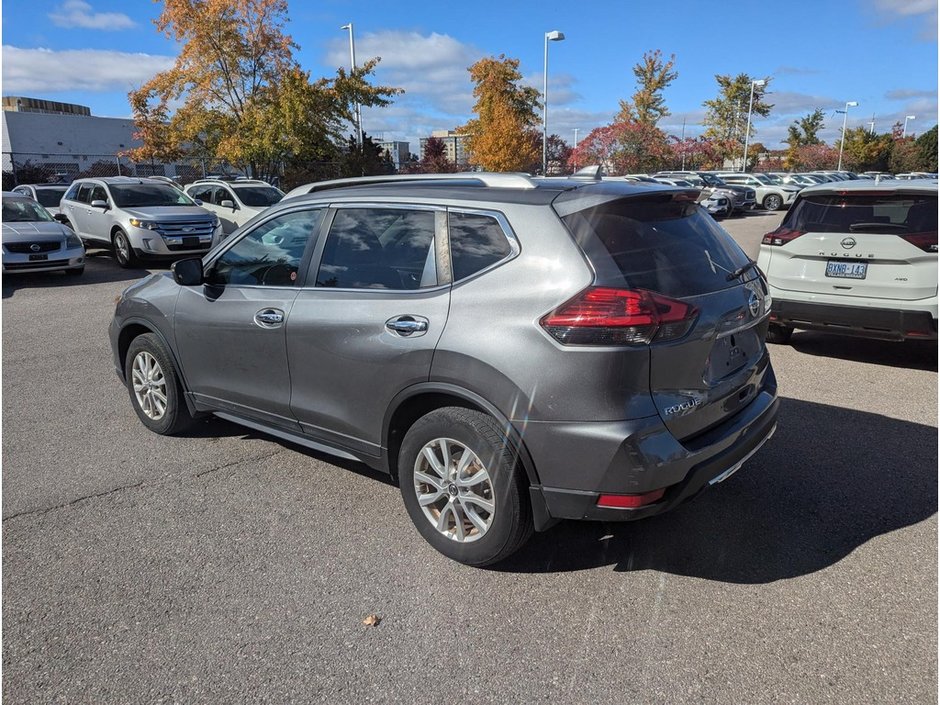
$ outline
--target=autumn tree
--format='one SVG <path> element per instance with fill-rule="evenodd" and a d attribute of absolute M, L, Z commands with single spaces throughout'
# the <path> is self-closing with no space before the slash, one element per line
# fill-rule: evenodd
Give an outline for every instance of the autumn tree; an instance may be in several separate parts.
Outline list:
<path fill-rule="evenodd" d="M 703 101 L 706 111 L 704 122 L 706 129 L 704 133 L 705 137 L 727 146 L 722 157 L 733 158 L 742 153 L 747 125 L 749 104 L 751 106 L 751 116 L 752 124 L 750 130 L 751 138 L 758 132 L 753 126 L 754 116 L 766 117 L 774 106 L 764 99 L 770 79 L 766 78 L 763 86 L 753 85 L 753 104 L 750 104 L 753 77 L 743 73 L 736 76 L 716 74 L 715 78 L 719 88 L 719 94 L 715 99 Z"/>
<path fill-rule="evenodd" d="M 272 165 L 290 154 L 320 155 L 332 148 L 341 152 L 343 126 L 352 120 L 353 103 L 372 106 L 385 106 L 398 89 L 367 84 L 366 78 L 372 73 L 379 59 L 371 59 L 351 73 L 339 68 L 335 77 L 312 81 L 293 59 L 294 42 L 284 30 L 287 22 L 287 0 L 166 0 L 155 23 L 158 30 L 181 46 L 172 69 L 158 74 L 130 96 L 138 128 L 144 139 L 144 149 L 159 149 L 160 130 L 153 128 L 160 119 L 169 117 L 168 127 L 176 144 L 187 144 L 191 150 L 236 164 L 255 174 L 268 173 Z M 170 102 L 182 104 L 169 118 Z M 155 134 L 157 144 L 149 145 L 147 135 Z"/>
<path fill-rule="evenodd" d="M 446 146 L 442 139 L 431 137 L 425 143 L 422 157 L 415 167 L 415 173 L 454 173 L 458 171 L 457 165 L 449 160 L 447 156 Z"/>
<path fill-rule="evenodd" d="M 637 87 L 631 101 L 620 101 L 620 111 L 614 121 L 628 123 L 634 121 L 649 125 L 656 125 L 660 119 L 670 114 L 665 103 L 663 92 L 678 76 L 678 72 L 672 70 L 675 64 L 675 54 L 671 55 L 667 62 L 661 51 L 657 50 L 644 53 L 643 59 L 634 66 L 633 70 L 637 83 Z"/>
<path fill-rule="evenodd" d="M 863 171 L 870 170 L 883 171 L 887 169 L 893 146 L 893 141 L 890 135 L 882 134 L 872 134 L 863 127 L 846 129 L 843 151 L 843 166 L 847 169 L 853 171 Z"/>
<path fill-rule="evenodd" d="M 793 168 L 792 164 L 796 164 L 798 148 L 806 146 L 822 144 L 817 133 L 822 129 L 825 118 L 825 114 L 822 109 L 818 108 L 812 112 L 796 120 L 788 126 L 788 135 L 786 141 L 788 149 L 785 161 L 787 168 Z"/>
<path fill-rule="evenodd" d="M 547 174 L 552 175 L 557 175 L 569 170 L 569 164 L 573 148 L 562 138 L 556 134 L 551 134 L 546 137 L 546 152 Z M 529 131 L 529 135 L 533 142 L 534 147 L 538 155 L 538 159 L 524 169 L 530 173 L 536 173 L 540 171 L 542 166 L 541 160 L 542 150 L 542 134 L 535 131 Z"/>
<path fill-rule="evenodd" d="M 664 133 L 653 125 L 633 121 L 631 122 L 617 122 L 593 130 L 580 142 L 571 155 L 571 161 L 582 167 L 599 164 L 610 174 L 617 175 L 631 173 L 656 171 L 670 165 L 674 154 Z"/>
<path fill-rule="evenodd" d="M 135 117 L 135 131 L 132 137 L 143 142 L 142 146 L 126 150 L 119 155 L 138 163 L 163 163 L 177 161 L 183 154 L 178 132 L 171 127 L 166 103 L 158 101 L 151 104 L 153 93 L 135 92 L 130 94 L 131 107 Z"/>
<path fill-rule="evenodd" d="M 519 60 L 501 56 L 483 58 L 468 69 L 474 85 L 473 94 L 476 99 L 473 111 L 476 116 L 457 131 L 467 135 L 466 146 L 471 162 L 488 171 L 523 171 L 537 159 L 538 153 L 534 148 L 530 131 L 534 131 L 538 123 L 539 92 L 534 88 L 520 85 Z"/>

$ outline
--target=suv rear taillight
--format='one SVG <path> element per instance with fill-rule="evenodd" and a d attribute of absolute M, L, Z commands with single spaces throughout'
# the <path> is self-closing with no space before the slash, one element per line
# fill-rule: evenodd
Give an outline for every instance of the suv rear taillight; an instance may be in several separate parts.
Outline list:
<path fill-rule="evenodd" d="M 571 345 L 641 345 L 656 341 L 674 340 L 682 337 L 690 330 L 698 313 L 695 307 L 650 291 L 621 289 L 602 287 L 592 287 L 585 290 L 541 319 L 540 325 L 560 343 Z"/>
<path fill-rule="evenodd" d="M 934 231 L 932 232 L 924 232 L 901 235 L 902 238 L 912 244 L 924 251 L 934 253 L 938 253 L 938 233 Z"/>
<path fill-rule="evenodd" d="M 762 240 L 762 244 L 777 246 L 781 246 L 786 244 L 803 235 L 806 231 L 795 230 L 783 227 L 779 228 L 765 235 Z"/>

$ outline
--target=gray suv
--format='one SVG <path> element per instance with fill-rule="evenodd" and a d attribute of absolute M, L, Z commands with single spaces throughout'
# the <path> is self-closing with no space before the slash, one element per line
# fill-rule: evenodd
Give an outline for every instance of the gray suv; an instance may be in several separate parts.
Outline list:
<path fill-rule="evenodd" d="M 57 219 L 69 225 L 89 247 L 113 247 L 116 260 L 121 267 L 135 267 L 139 260 L 179 258 L 207 252 L 221 237 L 222 230 L 219 219 L 180 190 L 159 180 L 127 177 L 108 177 L 75 180 L 62 199 Z"/>
<path fill-rule="evenodd" d="M 774 433 L 778 408 L 776 382 L 764 341 L 770 308 L 765 280 L 735 242 L 697 205 L 697 189 L 581 179 L 533 179 L 518 174 L 474 174 L 416 177 L 376 177 L 315 184 L 269 209 L 205 256 L 182 261 L 127 288 L 118 302 L 110 329 L 115 368 L 142 423 L 157 434 L 178 434 L 198 415 L 209 414 L 390 473 L 400 485 L 404 504 L 420 534 L 440 552 L 467 565 L 487 565 L 509 556 L 536 530 L 544 530 L 560 519 L 633 520 L 665 511 L 734 473 Z"/>

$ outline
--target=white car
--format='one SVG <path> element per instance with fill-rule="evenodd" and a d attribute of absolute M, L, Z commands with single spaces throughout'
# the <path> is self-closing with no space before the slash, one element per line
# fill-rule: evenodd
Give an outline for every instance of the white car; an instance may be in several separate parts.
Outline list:
<path fill-rule="evenodd" d="M 772 178 L 764 174 L 758 173 L 721 172 L 716 175 L 727 183 L 751 187 L 755 190 L 757 202 L 766 210 L 774 211 L 791 206 L 796 196 L 802 187 L 797 185 L 790 185 L 781 183 L 775 183 Z"/>
<path fill-rule="evenodd" d="M 60 201 L 65 194 L 69 187 L 69 184 L 32 184 L 28 185 L 21 185 L 12 189 L 12 192 L 31 198 L 41 204 L 53 217 L 60 213 Z"/>
<path fill-rule="evenodd" d="M 223 233 L 227 235 L 266 209 L 284 198 L 284 193 L 266 182 L 258 180 L 243 180 L 229 181 L 205 179 L 186 186 L 184 191 L 192 198 L 201 202 L 200 205 L 218 216 L 222 224 Z"/>
<path fill-rule="evenodd" d="M 936 339 L 938 307 L 938 180 L 873 182 L 868 180 L 829 183 L 803 189 L 778 229 L 763 237 L 757 264 L 767 277 L 772 304 L 767 341 L 786 344 L 795 328 L 890 340 Z"/>

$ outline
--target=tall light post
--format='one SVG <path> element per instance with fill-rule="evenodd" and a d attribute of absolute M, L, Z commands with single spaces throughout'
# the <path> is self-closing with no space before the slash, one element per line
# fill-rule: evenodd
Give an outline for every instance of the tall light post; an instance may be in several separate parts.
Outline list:
<path fill-rule="evenodd" d="M 578 136 L 579 128 L 573 128 L 574 134 L 574 148 L 577 148 L 578 142 Z"/>
<path fill-rule="evenodd" d="M 752 110 L 753 106 L 754 88 L 757 87 L 762 87 L 766 85 L 766 80 L 763 79 L 751 80 L 749 107 L 748 110 L 746 128 L 746 134 L 744 146 L 744 151 L 742 168 L 742 172 L 745 172 L 747 167 L 747 153 L 749 141 L 749 134 Z"/>
<path fill-rule="evenodd" d="M 837 171 L 841 171 L 842 160 L 846 128 L 848 108 L 852 107 L 856 107 L 860 104 L 856 101 L 850 101 L 845 104 L 845 109 L 842 111 L 844 116 L 842 130 L 842 137 L 840 143 L 839 157 Z"/>
<path fill-rule="evenodd" d="M 543 104 L 543 127 L 542 150 L 542 171 L 543 175 L 547 175 L 547 118 L 548 102 L 547 87 L 548 65 L 548 41 L 561 41 L 565 39 L 565 35 L 561 31 L 557 31 L 546 32 L 544 36 Z"/>
<path fill-rule="evenodd" d="M 902 134 L 902 138 L 906 138 L 906 130 L 908 121 L 916 119 L 916 116 L 912 115 L 907 115 L 909 116 L 905 116 L 904 125 Z"/>
<path fill-rule="evenodd" d="M 342 30 L 348 30 L 349 35 L 350 51 L 351 73 L 356 72 L 355 46 L 354 37 L 354 30 L 353 23 L 351 22 L 339 28 Z M 362 144 L 362 136 L 361 113 L 360 105 L 357 100 L 355 104 L 356 140 L 357 145 L 361 148 Z"/>

